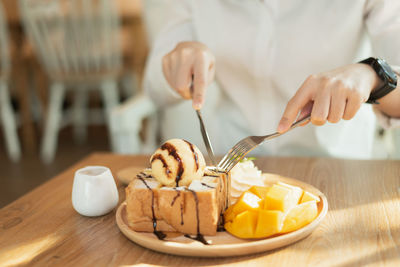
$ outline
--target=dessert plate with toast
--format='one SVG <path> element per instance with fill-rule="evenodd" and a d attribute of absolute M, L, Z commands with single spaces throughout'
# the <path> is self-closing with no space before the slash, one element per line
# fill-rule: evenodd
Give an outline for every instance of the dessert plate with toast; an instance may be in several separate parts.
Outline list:
<path fill-rule="evenodd" d="M 176 255 L 206 257 L 218 257 L 246 255 L 271 250 L 291 244 L 308 236 L 320 224 L 327 213 L 328 203 L 325 195 L 313 186 L 294 179 L 273 174 L 261 173 L 251 160 L 240 163 L 228 173 L 224 173 L 213 167 L 206 166 L 204 158 L 199 149 L 189 142 L 181 139 L 173 139 L 164 143 L 150 158 L 151 168 L 145 169 L 132 176 L 126 190 L 126 200 L 119 207 L 116 214 L 117 225 L 123 234 L 132 241 L 144 247 L 157 251 Z M 126 181 L 126 173 L 122 173 Z"/>

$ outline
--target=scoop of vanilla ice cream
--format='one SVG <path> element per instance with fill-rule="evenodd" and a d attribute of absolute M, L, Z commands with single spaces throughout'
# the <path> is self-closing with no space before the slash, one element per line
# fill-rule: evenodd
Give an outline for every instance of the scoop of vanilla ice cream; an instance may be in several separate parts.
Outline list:
<path fill-rule="evenodd" d="M 253 160 L 246 160 L 243 162 L 238 163 L 230 172 L 231 176 L 231 196 L 233 201 L 239 197 L 242 193 L 250 188 L 250 187 L 255 185 L 260 186 L 265 186 L 265 179 L 262 174 L 262 173 L 254 164 Z"/>
<path fill-rule="evenodd" d="M 205 166 L 206 168 L 205 160 L 201 152 L 196 146 L 185 140 L 181 139 L 172 139 L 167 141 L 159 148 L 155 152 L 150 159 L 152 174 L 161 184 L 171 187 L 184 186 L 188 186 L 193 180 L 200 179 L 204 174 Z"/>

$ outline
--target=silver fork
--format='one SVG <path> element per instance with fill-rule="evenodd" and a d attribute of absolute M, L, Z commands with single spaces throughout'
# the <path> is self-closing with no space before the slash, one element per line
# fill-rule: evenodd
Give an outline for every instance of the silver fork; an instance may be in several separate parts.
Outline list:
<path fill-rule="evenodd" d="M 239 162 L 252 150 L 265 141 L 275 138 L 283 134 L 284 133 L 280 133 L 276 132 L 270 135 L 260 136 L 249 136 L 243 139 L 230 149 L 226 155 L 222 159 L 218 164 L 217 169 L 226 173 L 228 172 Z M 295 128 L 304 123 L 310 120 L 310 116 L 308 116 L 296 122 L 291 125 L 288 131 Z"/>

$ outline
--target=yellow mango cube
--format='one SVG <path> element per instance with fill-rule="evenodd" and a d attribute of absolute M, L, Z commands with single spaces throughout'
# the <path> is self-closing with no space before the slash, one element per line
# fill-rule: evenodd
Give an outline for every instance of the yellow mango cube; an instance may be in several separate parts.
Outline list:
<path fill-rule="evenodd" d="M 303 203 L 296 206 L 291 209 L 287 214 L 284 220 L 283 225 L 281 232 L 281 233 L 285 233 L 289 232 L 294 231 L 301 228 L 311 222 L 317 217 L 318 213 L 317 205 L 316 201 L 310 201 Z"/>
<path fill-rule="evenodd" d="M 227 208 L 229 209 L 226 209 L 223 215 L 224 217 L 224 221 L 227 222 L 231 221 L 235 218 L 237 214 L 234 213 L 234 205 L 232 205 Z"/>
<path fill-rule="evenodd" d="M 238 201 L 233 205 L 228 208 L 224 213 L 224 218 L 225 222 L 227 222 L 231 221 L 239 214 L 247 210 L 255 210 L 260 208 L 260 204 L 261 198 L 260 198 L 256 195 L 250 192 L 245 191 L 240 197 Z"/>
<path fill-rule="evenodd" d="M 269 190 L 269 187 L 259 186 L 253 186 L 247 191 L 251 192 L 259 197 L 259 198 L 264 199 L 265 199 L 266 196 Z"/>
<path fill-rule="evenodd" d="M 262 209 L 264 209 L 264 207 L 265 199 L 261 199 L 259 202 L 259 207 L 260 211 Z"/>
<path fill-rule="evenodd" d="M 295 188 L 299 188 L 299 187 L 288 184 L 280 181 L 279 180 L 276 184 L 278 185 L 292 189 Z"/>
<path fill-rule="evenodd" d="M 278 181 L 277 184 L 278 185 L 285 187 L 286 187 L 293 190 L 298 194 L 300 192 L 302 193 L 300 194 L 301 196 L 304 194 L 303 191 L 304 193 L 303 189 L 297 186 L 291 185 Z"/>
<path fill-rule="evenodd" d="M 244 238 L 253 238 L 257 224 L 258 211 L 247 210 L 235 216 L 234 220 L 229 222 L 225 223 L 225 228 L 228 232 L 237 237 Z"/>
<path fill-rule="evenodd" d="M 284 216 L 283 212 L 275 210 L 259 210 L 258 219 L 256 229 L 254 235 L 255 238 L 264 238 L 278 233 L 281 231 L 283 224 L 283 220 Z"/>
<path fill-rule="evenodd" d="M 305 191 L 304 191 L 303 195 L 300 201 L 300 204 L 305 202 L 312 201 L 316 201 L 317 203 L 320 202 L 320 198 L 317 196 L 309 192 Z"/>
<path fill-rule="evenodd" d="M 271 187 L 271 188 L 268 192 L 265 199 L 264 205 L 264 209 L 273 210 L 279 210 L 283 212 L 286 212 L 296 205 L 297 205 L 302 195 L 302 189 L 298 187 L 292 186 L 289 187 L 276 184 Z"/>

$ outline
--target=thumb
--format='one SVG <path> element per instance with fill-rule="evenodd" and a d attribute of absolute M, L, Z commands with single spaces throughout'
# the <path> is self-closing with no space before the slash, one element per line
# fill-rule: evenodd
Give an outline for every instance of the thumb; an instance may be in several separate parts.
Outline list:
<path fill-rule="evenodd" d="M 303 95 L 301 94 L 296 94 L 288 103 L 280 121 L 278 127 L 277 132 L 282 133 L 286 132 L 295 121 L 298 116 L 300 111 L 309 103 L 309 99 Z"/>

